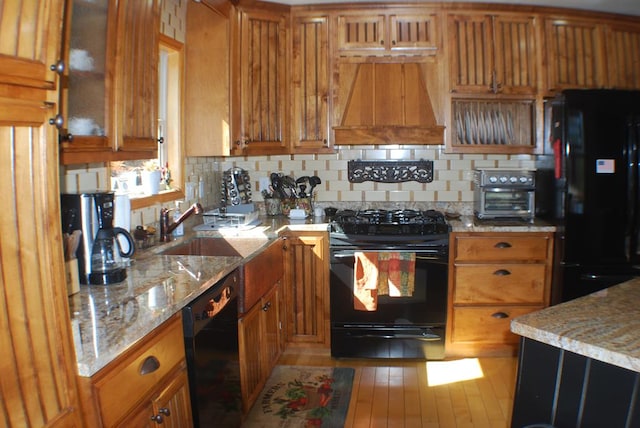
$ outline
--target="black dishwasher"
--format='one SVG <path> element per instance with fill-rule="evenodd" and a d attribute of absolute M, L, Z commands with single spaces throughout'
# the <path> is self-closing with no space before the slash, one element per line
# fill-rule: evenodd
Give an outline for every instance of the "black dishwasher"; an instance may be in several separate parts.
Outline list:
<path fill-rule="evenodd" d="M 241 282 L 239 272 L 235 270 L 217 283 L 183 309 L 183 322 L 187 364 L 194 427 L 240 427 L 242 408 L 240 385 L 238 336 L 238 293 Z"/>

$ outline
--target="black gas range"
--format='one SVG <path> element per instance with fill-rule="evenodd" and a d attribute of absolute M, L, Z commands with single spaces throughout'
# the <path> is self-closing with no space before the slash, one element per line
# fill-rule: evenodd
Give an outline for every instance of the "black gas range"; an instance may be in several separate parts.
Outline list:
<path fill-rule="evenodd" d="M 434 210 L 380 210 L 339 210 L 330 224 L 330 286 L 331 318 L 331 351 L 333 357 L 436 359 L 444 358 L 445 327 L 446 321 L 449 235 L 451 228 L 442 213 Z M 411 292 L 398 295 L 388 295 L 378 289 L 374 290 L 375 306 L 363 310 L 359 295 L 358 260 L 363 256 L 373 260 L 391 258 L 411 260 L 402 267 L 408 272 L 402 272 L 405 278 L 409 275 L 414 285 Z"/>
<path fill-rule="evenodd" d="M 388 249 L 425 248 L 439 248 L 444 251 L 448 251 L 448 241 L 451 228 L 442 212 L 431 210 L 400 209 L 394 210 L 374 209 L 354 210 L 346 209 L 337 212 L 330 225 L 331 247 L 353 246 L 360 247 L 383 246 Z"/>

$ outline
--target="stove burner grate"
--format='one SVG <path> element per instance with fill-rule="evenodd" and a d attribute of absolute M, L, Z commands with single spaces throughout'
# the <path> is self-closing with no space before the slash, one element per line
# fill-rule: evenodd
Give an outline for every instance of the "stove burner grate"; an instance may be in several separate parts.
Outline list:
<path fill-rule="evenodd" d="M 343 210 L 337 212 L 332 223 L 332 230 L 340 233 L 356 235 L 430 235 L 448 233 L 449 227 L 442 213 L 434 210 L 423 211 L 406 209 L 392 210 L 381 210 L 368 209 L 364 210 Z"/>

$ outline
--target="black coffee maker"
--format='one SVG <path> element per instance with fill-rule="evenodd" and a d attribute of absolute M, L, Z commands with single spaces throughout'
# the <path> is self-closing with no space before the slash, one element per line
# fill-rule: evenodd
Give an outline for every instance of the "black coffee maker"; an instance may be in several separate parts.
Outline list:
<path fill-rule="evenodd" d="M 132 256 L 135 251 L 134 241 L 130 234 L 123 228 L 113 227 L 114 211 L 114 192 L 92 192 L 94 193 L 61 194 L 62 224 L 63 233 L 71 234 L 76 230 L 81 230 L 82 234 L 81 244 L 76 254 L 78 261 L 81 284 L 107 285 L 120 282 L 126 279 L 126 263 L 124 259 Z M 128 248 L 123 250 L 120 237 Z"/>

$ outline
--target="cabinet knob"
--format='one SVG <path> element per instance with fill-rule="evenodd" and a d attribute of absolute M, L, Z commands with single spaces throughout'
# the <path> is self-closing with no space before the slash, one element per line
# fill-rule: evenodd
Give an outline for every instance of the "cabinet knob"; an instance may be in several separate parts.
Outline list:
<path fill-rule="evenodd" d="M 267 311 L 269 310 L 271 306 L 271 302 L 267 302 L 263 307 L 262 310 L 266 312 Z"/>
<path fill-rule="evenodd" d="M 50 67 L 50 70 L 55 72 L 59 74 L 61 74 L 64 72 L 65 68 L 65 64 L 63 60 L 58 60 L 54 65 L 53 63 Z"/>
<path fill-rule="evenodd" d="M 507 313 L 503 312 L 497 312 L 491 315 L 493 318 L 500 319 L 505 319 L 509 317 L 509 316 Z"/>
<path fill-rule="evenodd" d="M 164 137 L 159 137 L 157 140 L 158 143 L 160 144 L 164 144 L 165 140 L 164 141 Z"/>
<path fill-rule="evenodd" d="M 511 275 L 511 272 L 509 270 L 503 269 L 498 269 L 500 270 L 496 270 L 493 274 L 497 276 L 506 276 Z"/>
<path fill-rule="evenodd" d="M 73 134 L 69 133 L 60 133 L 59 138 L 59 144 L 60 144 L 65 142 L 72 143 L 74 138 Z"/>
<path fill-rule="evenodd" d="M 163 424 L 164 420 L 163 416 L 159 414 L 157 415 L 152 415 L 150 419 L 157 424 Z"/>
<path fill-rule="evenodd" d="M 170 409 L 168 408 L 160 408 L 159 411 L 159 413 L 166 416 L 170 416 L 171 414 Z"/>
<path fill-rule="evenodd" d="M 507 248 L 511 248 L 512 246 L 510 243 L 506 242 L 497 242 L 494 247 L 497 248 L 502 249 Z"/>
<path fill-rule="evenodd" d="M 49 124 L 51 125 L 55 125 L 57 129 L 61 129 L 64 125 L 64 119 L 62 115 L 59 114 L 54 117 L 49 119 Z"/>

